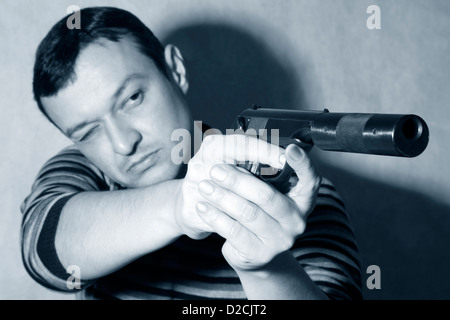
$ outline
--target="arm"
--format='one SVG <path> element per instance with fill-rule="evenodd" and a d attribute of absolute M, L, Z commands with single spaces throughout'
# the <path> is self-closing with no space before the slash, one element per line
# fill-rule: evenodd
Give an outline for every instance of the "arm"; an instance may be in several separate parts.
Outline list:
<path fill-rule="evenodd" d="M 285 251 L 276 256 L 272 261 L 263 267 L 257 270 L 236 270 L 240 279 L 248 298 L 254 300 L 319 300 L 328 299 L 325 294 L 311 279 L 294 257 L 290 251 Z"/>
<path fill-rule="evenodd" d="M 55 237 L 55 245 L 57 254 L 63 266 L 79 265 L 83 279 L 95 279 L 109 274 L 126 265 L 141 256 L 159 249 L 170 243 L 181 235 L 175 224 L 172 205 L 179 186 L 178 180 L 173 180 L 144 188 L 101 192 L 82 192 L 71 198 L 63 208 Z"/>
<path fill-rule="evenodd" d="M 79 265 L 83 285 L 98 277 L 108 274 L 127 263 L 170 242 L 180 235 L 179 229 L 172 219 L 173 201 L 164 201 L 178 193 L 179 181 L 175 180 L 141 189 L 127 190 L 114 190 L 114 185 L 83 156 L 75 148 L 68 148 L 47 162 L 40 172 L 33 186 L 31 193 L 24 202 L 22 208 L 23 215 L 22 230 L 22 254 L 25 267 L 32 277 L 41 284 L 50 288 L 60 290 L 68 290 L 66 283 L 67 278 L 66 267 L 70 265 Z"/>

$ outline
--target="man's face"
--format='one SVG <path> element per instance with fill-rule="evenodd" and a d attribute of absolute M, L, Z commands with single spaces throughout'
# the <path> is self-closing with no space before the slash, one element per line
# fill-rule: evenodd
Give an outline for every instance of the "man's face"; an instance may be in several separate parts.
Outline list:
<path fill-rule="evenodd" d="M 162 74 L 152 60 L 140 53 L 135 43 L 130 38 L 123 38 L 120 42 L 103 41 L 91 44 L 80 53 L 75 66 L 75 80 L 58 92 L 55 96 L 42 98 L 42 102 L 49 116 L 68 137 L 73 140 L 83 154 L 108 176 L 119 184 L 130 188 L 147 186 L 154 183 L 175 178 L 181 168 L 170 160 L 172 149 L 177 142 L 171 142 L 171 135 L 174 130 L 180 128 L 191 130 L 192 120 L 182 92 L 175 81 Z"/>

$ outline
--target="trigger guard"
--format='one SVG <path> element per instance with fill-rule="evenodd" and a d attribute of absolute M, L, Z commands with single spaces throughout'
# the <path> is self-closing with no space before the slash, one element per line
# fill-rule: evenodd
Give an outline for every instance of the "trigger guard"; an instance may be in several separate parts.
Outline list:
<path fill-rule="evenodd" d="M 290 178 L 291 178 L 294 171 L 290 166 L 286 163 L 283 169 L 279 173 L 274 176 L 261 176 L 260 179 L 267 183 L 271 184 L 273 187 L 283 194 L 285 194 L 289 192 L 291 188 Z"/>
<path fill-rule="evenodd" d="M 287 181 L 289 181 L 289 179 L 294 171 L 288 164 L 287 162 L 286 162 L 283 169 L 278 173 L 272 176 L 264 176 L 262 175 L 260 176 L 263 181 L 273 184 L 280 183 Z"/>

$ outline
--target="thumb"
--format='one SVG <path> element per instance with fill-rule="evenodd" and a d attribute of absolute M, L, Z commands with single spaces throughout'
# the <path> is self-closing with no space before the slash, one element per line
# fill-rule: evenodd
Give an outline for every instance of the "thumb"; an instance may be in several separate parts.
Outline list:
<path fill-rule="evenodd" d="M 303 149 L 294 144 L 290 144 L 286 149 L 285 155 L 287 162 L 295 172 L 299 180 L 297 184 L 290 192 L 290 194 L 295 195 L 303 195 L 307 197 L 313 196 L 318 190 L 320 186 L 322 178 L 316 166 Z"/>

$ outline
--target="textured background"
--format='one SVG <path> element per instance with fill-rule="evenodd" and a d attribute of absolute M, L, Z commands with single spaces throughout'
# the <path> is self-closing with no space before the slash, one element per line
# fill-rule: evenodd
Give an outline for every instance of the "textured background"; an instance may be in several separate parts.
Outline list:
<path fill-rule="evenodd" d="M 173 42 L 182 49 L 190 74 L 191 90 L 188 97 L 197 120 L 202 120 L 220 128 L 228 126 L 236 113 L 254 103 L 269 107 L 300 109 L 321 109 L 327 106 L 331 111 L 354 112 L 412 113 L 421 115 L 430 126 L 431 140 L 425 153 L 415 159 L 407 159 L 313 151 L 313 155 L 323 174 L 331 178 L 340 190 L 353 220 L 363 262 L 364 297 L 368 299 L 450 299 L 450 253 L 447 249 L 450 230 L 450 170 L 449 166 L 450 72 L 450 1 L 432 1 L 300 0 L 156 1 L 50 1 L 0 0 L 0 34 L 1 38 L 0 63 L 0 136 L 3 150 L 0 160 L 0 299 L 72 299 L 72 295 L 63 295 L 42 288 L 29 277 L 22 265 L 20 253 L 20 203 L 29 191 L 34 177 L 43 163 L 69 142 L 40 115 L 32 98 L 31 83 L 35 49 L 52 25 L 66 14 L 66 8 L 73 3 L 80 6 L 103 5 L 117 6 L 131 11 L 143 20 L 163 42 Z M 365 286 L 366 268 L 373 263 L 381 268 L 381 290 L 368 290 Z M 373 3 L 381 7 L 381 30 L 367 30 L 367 7 Z"/>

